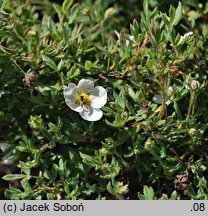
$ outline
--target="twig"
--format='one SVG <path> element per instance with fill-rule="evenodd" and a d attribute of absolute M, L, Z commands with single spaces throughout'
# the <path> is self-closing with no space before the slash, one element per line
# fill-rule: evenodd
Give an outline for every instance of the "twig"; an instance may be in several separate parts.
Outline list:
<path fill-rule="evenodd" d="M 7 50 L 6 52 L 6 48 L 1 45 L 0 44 L 0 48 L 6 55 L 7 53 L 7 55 L 13 62 L 23 74 L 26 74 L 20 67 L 17 63 L 11 56 L 11 55 Z"/>

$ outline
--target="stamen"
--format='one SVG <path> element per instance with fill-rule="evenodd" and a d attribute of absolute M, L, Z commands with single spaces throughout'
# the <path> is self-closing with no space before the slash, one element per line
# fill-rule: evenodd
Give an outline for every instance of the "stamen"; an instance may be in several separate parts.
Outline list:
<path fill-rule="evenodd" d="M 86 107 L 90 106 L 91 102 L 90 99 L 90 95 L 87 94 L 82 92 L 77 92 L 76 98 L 75 101 L 76 104 L 80 104 L 81 106 L 86 108 Z"/>

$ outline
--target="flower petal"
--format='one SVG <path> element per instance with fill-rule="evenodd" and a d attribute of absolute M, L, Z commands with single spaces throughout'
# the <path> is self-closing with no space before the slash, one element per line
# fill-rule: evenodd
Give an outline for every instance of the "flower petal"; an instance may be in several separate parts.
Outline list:
<path fill-rule="evenodd" d="M 98 121 L 103 115 L 103 114 L 102 110 L 98 109 L 94 109 L 94 108 L 90 106 L 89 109 L 85 110 L 84 110 L 81 112 L 80 113 L 81 117 L 84 119 L 88 121 Z"/>
<path fill-rule="evenodd" d="M 66 104 L 73 110 L 77 112 L 80 112 L 84 109 L 79 105 L 81 104 L 77 104 L 75 103 L 76 97 L 77 86 L 73 83 L 69 83 L 68 86 L 69 87 L 64 88 L 64 96 Z"/>
<path fill-rule="evenodd" d="M 64 88 L 64 97 L 68 95 L 72 95 L 76 93 L 75 92 L 77 88 L 77 87 L 74 83 L 70 83 L 69 82 L 68 87 Z"/>
<path fill-rule="evenodd" d="M 84 78 L 80 80 L 77 87 L 79 90 L 85 93 L 89 93 L 93 91 L 94 87 L 94 84 L 92 80 L 86 79 L 85 80 Z"/>
<path fill-rule="evenodd" d="M 91 102 L 91 106 L 94 108 L 100 108 L 106 104 L 107 100 L 107 92 L 102 86 L 99 86 L 95 87 L 95 88 L 91 94 L 90 98 Z"/>

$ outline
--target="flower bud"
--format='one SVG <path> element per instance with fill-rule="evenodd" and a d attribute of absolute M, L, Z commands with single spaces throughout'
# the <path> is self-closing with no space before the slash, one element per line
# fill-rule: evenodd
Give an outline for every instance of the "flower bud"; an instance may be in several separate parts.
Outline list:
<path fill-rule="evenodd" d="M 99 151 L 99 153 L 103 155 L 107 155 L 108 151 L 104 148 L 101 148 Z"/>
<path fill-rule="evenodd" d="M 104 15 L 105 19 L 113 14 L 115 11 L 113 7 L 111 7 L 106 10 Z"/>
<path fill-rule="evenodd" d="M 195 128 L 190 128 L 188 133 L 190 134 L 188 135 L 192 135 L 191 136 L 195 134 L 197 131 Z"/>
<path fill-rule="evenodd" d="M 185 174 L 179 174 L 177 175 L 176 176 L 174 181 L 175 187 L 178 191 L 179 190 L 183 191 L 187 189 L 191 184 L 191 182 L 189 180 L 187 175 Z"/>
<path fill-rule="evenodd" d="M 119 190 L 119 194 L 123 195 L 127 193 L 128 193 L 129 189 L 128 190 L 128 185 L 122 185 Z"/>
<path fill-rule="evenodd" d="M 109 169 L 110 166 L 109 163 L 104 163 L 102 166 L 103 169 Z"/>
<path fill-rule="evenodd" d="M 36 74 L 35 72 L 29 72 L 31 73 L 26 73 L 25 76 L 24 80 L 23 78 L 24 85 L 28 87 L 31 86 L 32 83 L 36 82 L 37 79 Z"/>
<path fill-rule="evenodd" d="M 190 85 L 191 85 L 192 90 L 193 89 L 196 89 L 200 87 L 200 83 L 196 80 L 192 80 Z"/>
<path fill-rule="evenodd" d="M 90 8 L 88 7 L 84 7 L 82 11 L 83 16 L 84 15 L 88 15 L 90 12 Z"/>
<path fill-rule="evenodd" d="M 144 148 L 148 151 L 152 151 L 153 150 L 155 145 L 154 140 L 153 142 L 151 138 L 148 138 L 145 143 L 144 146 Z"/>
<path fill-rule="evenodd" d="M 35 115 L 37 116 L 30 116 L 30 120 L 29 118 L 28 123 L 32 129 L 43 129 L 44 128 L 43 123 L 43 121 L 40 114 L 40 116 Z"/>

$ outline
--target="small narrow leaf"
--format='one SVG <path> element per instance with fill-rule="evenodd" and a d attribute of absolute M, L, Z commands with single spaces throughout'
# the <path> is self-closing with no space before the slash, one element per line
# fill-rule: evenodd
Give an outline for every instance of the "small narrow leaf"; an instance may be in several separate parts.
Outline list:
<path fill-rule="evenodd" d="M 148 1 L 146 0 L 144 0 L 143 5 L 144 12 L 147 17 L 149 14 L 149 10 Z"/>
<path fill-rule="evenodd" d="M 57 14 L 60 16 L 62 12 L 61 7 L 57 4 L 54 3 L 53 6 Z"/>
<path fill-rule="evenodd" d="M 125 92 L 123 88 L 120 93 L 116 99 L 115 102 L 116 109 L 120 112 L 124 111 L 126 104 Z"/>
<path fill-rule="evenodd" d="M 22 174 L 8 174 L 2 177 L 5 181 L 11 181 L 21 179 L 26 177 L 28 175 Z"/>
<path fill-rule="evenodd" d="M 174 25 L 172 26 L 177 25 L 181 18 L 182 14 L 182 5 L 180 1 L 178 5 L 178 6 L 175 12 L 175 16 L 172 24 Z"/>
<path fill-rule="evenodd" d="M 173 25 L 174 17 L 175 19 L 175 8 L 171 5 L 169 10 L 169 14 L 170 20 L 171 25 Z"/>
<path fill-rule="evenodd" d="M 52 59 L 45 55 L 42 55 L 42 58 L 45 63 L 54 70 L 57 71 L 58 71 L 58 69 L 55 63 Z"/>
<path fill-rule="evenodd" d="M 62 5 L 62 9 L 65 14 L 67 11 L 68 11 L 72 4 L 73 4 L 74 0 L 65 0 Z"/>
<path fill-rule="evenodd" d="M 168 26 L 169 26 L 170 22 L 170 18 L 165 14 L 162 14 L 162 18 L 165 25 Z"/>

